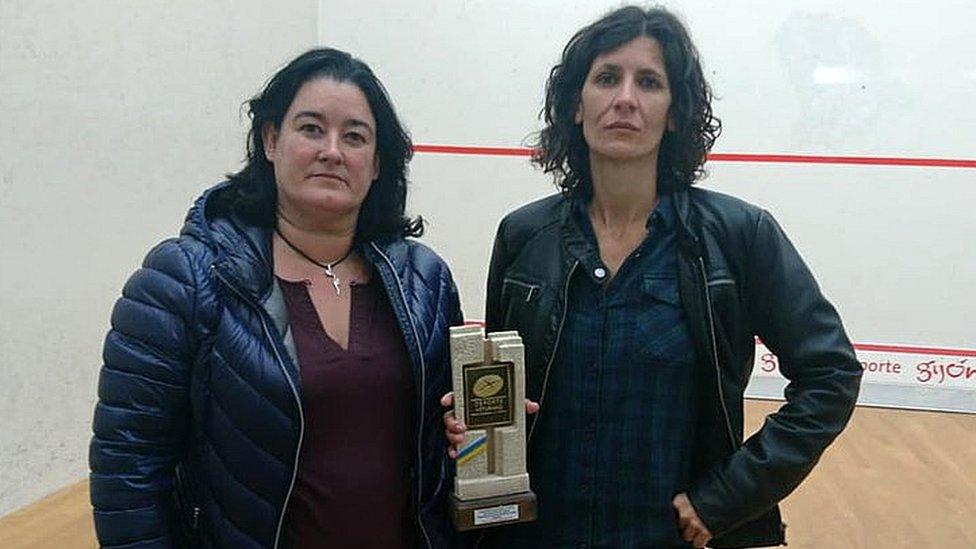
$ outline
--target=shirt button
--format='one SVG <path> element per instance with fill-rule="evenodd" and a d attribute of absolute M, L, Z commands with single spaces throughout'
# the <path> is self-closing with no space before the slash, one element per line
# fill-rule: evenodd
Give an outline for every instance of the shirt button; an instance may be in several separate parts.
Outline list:
<path fill-rule="evenodd" d="M 605 269 L 601 267 L 597 267 L 593 272 L 594 276 L 595 276 L 599 279 L 601 279 L 605 277 L 607 273 Z"/>

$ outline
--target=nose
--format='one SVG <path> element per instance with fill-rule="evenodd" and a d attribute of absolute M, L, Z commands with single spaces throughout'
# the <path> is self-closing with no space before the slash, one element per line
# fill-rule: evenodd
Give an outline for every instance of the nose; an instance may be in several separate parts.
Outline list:
<path fill-rule="evenodd" d="M 624 80 L 618 88 L 616 96 L 614 98 L 614 109 L 620 111 L 634 111 L 637 107 L 637 95 L 636 84 L 629 78 Z"/>
<path fill-rule="evenodd" d="M 320 145 L 317 156 L 318 160 L 331 164 L 342 164 L 342 152 L 340 148 L 340 136 L 336 134 L 328 134 L 325 138 L 320 141 Z"/>

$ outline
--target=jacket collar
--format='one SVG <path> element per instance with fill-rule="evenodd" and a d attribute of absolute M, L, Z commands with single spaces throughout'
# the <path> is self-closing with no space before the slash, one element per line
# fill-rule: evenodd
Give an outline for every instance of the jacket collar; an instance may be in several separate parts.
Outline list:
<path fill-rule="evenodd" d="M 191 236 L 206 244 L 216 256 L 210 267 L 218 270 L 220 275 L 232 282 L 237 290 L 244 292 L 247 296 L 259 302 L 267 295 L 272 286 L 273 266 L 271 247 L 271 229 L 248 224 L 235 216 L 215 212 L 215 198 L 227 189 L 229 182 L 225 181 L 205 191 L 196 201 L 188 213 L 181 234 Z"/>
<path fill-rule="evenodd" d="M 697 216 L 691 204 L 692 198 L 692 190 L 687 186 L 682 186 L 672 192 L 678 228 L 677 232 L 679 245 L 682 252 L 695 257 L 703 257 L 703 247 L 694 227 L 698 224 Z"/>
<path fill-rule="evenodd" d="M 592 229 L 586 216 L 586 202 L 576 197 L 567 197 L 563 204 L 561 215 L 561 229 L 562 239 L 570 256 L 581 262 L 590 273 L 594 268 L 602 265 L 598 250 L 593 244 Z M 679 188 L 661 196 L 658 206 L 648 219 L 648 226 L 654 221 L 655 216 L 659 217 L 661 223 L 670 228 L 675 228 L 682 250 L 696 257 L 701 255 L 701 247 L 692 226 L 694 216 L 690 205 L 689 190 L 685 188 Z"/>

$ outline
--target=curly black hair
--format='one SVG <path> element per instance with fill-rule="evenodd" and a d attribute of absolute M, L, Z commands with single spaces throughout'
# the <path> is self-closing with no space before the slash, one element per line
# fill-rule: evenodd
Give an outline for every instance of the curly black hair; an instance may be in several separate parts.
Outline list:
<path fill-rule="evenodd" d="M 220 206 L 228 208 L 246 221 L 258 226 L 274 227 L 276 223 L 277 191 L 273 165 L 265 156 L 263 130 L 268 123 L 278 130 L 289 107 L 302 86 L 312 79 L 325 78 L 354 84 L 364 93 L 376 122 L 376 150 L 379 160 L 379 176 L 372 184 L 360 209 L 354 239 L 359 244 L 381 237 L 422 236 L 424 229 L 423 218 L 410 218 L 405 215 L 407 191 L 407 166 L 413 154 L 411 139 L 398 118 L 386 90 L 367 64 L 343 51 L 330 48 L 316 48 L 308 51 L 295 58 L 271 77 L 264 89 L 245 104 L 251 123 L 247 138 L 245 166 L 238 173 L 228 175 L 232 185 L 218 198 Z"/>
<path fill-rule="evenodd" d="M 545 104 L 540 114 L 546 125 L 537 135 L 534 145 L 533 162 L 555 178 L 557 185 L 567 194 L 588 198 L 592 192 L 588 147 L 580 125 L 574 119 L 586 77 L 595 58 L 642 36 L 653 38 L 661 45 L 672 97 L 670 116 L 675 128 L 665 133 L 660 148 L 658 163 L 658 188 L 663 192 L 694 184 L 703 175 L 706 156 L 721 132 L 721 121 L 713 115 L 711 104 L 713 94 L 704 76 L 697 51 L 685 27 L 675 15 L 661 7 L 646 9 L 629 5 L 613 11 L 577 32 L 564 48 L 560 62 L 551 70 L 546 86 Z"/>

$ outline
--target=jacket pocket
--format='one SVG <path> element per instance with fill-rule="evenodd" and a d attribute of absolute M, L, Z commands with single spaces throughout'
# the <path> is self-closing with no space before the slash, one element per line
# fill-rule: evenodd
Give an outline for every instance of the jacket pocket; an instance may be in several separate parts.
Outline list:
<path fill-rule="evenodd" d="M 521 334 L 522 325 L 531 316 L 531 312 L 537 308 L 542 296 L 545 287 L 540 283 L 509 277 L 503 279 L 503 285 L 501 294 L 504 313 L 504 325 L 510 329 L 518 330 Z"/>
<path fill-rule="evenodd" d="M 541 284 L 524 281 L 514 278 L 506 277 L 503 281 L 503 291 L 502 289 L 503 300 L 514 299 L 529 303 L 538 298 L 542 288 Z"/>

